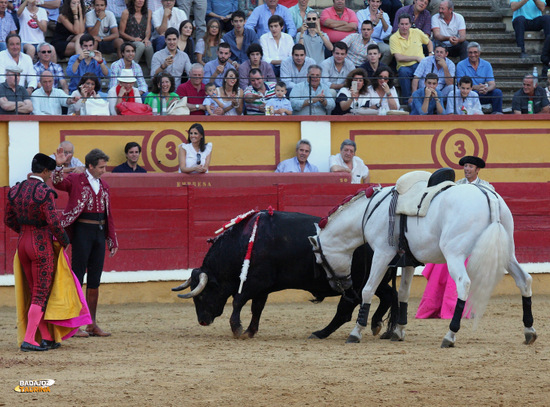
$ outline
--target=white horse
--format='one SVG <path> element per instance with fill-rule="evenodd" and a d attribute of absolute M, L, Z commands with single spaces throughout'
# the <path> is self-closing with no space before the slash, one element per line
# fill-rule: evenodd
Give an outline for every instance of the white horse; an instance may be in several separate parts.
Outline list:
<path fill-rule="evenodd" d="M 492 191 L 482 191 L 480 187 L 472 185 L 457 185 L 444 190 L 433 199 L 425 217 L 408 217 L 406 236 L 412 255 L 421 263 L 447 263 L 450 275 L 456 283 L 458 295 L 457 305 L 449 329 L 443 340 L 441 347 L 452 347 L 455 343 L 455 335 L 460 327 L 460 321 L 467 299 L 469 308 L 473 311 L 476 319 L 481 318 L 492 291 L 506 270 L 514 279 L 522 295 L 525 344 L 532 344 L 537 338 L 531 311 L 532 277 L 522 269 L 516 259 L 513 238 L 513 220 L 510 210 L 502 198 Z M 361 332 L 366 326 L 371 300 L 389 264 L 398 252 L 399 221 L 396 217 L 393 238 L 389 237 L 389 211 L 392 187 L 369 189 L 360 193 L 330 216 L 324 229 L 317 227 L 318 235 L 310 237 L 319 264 L 323 265 L 332 286 L 335 290 L 347 289 L 351 284 L 349 279 L 351 259 L 354 249 L 367 241 L 374 251 L 370 276 L 362 292 L 362 303 L 356 325 L 346 342 L 359 342 L 362 336 Z M 403 340 L 407 321 L 407 305 L 414 271 L 414 267 L 403 267 L 399 291 L 400 313 L 398 325 L 393 334 L 393 340 Z M 466 269 L 463 263 L 470 256 Z"/>

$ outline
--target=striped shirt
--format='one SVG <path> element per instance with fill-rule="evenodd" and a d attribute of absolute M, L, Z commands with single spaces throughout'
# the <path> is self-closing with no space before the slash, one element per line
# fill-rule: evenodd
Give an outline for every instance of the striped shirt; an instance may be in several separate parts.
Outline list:
<path fill-rule="evenodd" d="M 275 97 L 275 82 L 264 82 L 266 90 L 267 92 L 263 93 L 254 89 L 251 85 L 247 86 L 244 92 L 246 111 L 246 115 L 263 115 L 264 113 L 261 109 L 264 105 L 267 99 Z M 263 98 L 256 99 L 252 102 L 247 102 L 245 99 L 253 95 L 259 95 Z"/>

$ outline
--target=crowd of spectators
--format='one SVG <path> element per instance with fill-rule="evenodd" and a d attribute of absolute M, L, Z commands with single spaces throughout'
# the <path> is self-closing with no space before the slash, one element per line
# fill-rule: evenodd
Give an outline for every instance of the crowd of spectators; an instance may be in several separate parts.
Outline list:
<path fill-rule="evenodd" d="M 309 6 L 309 0 L 31 0 L 9 2 L 0 0 L 0 72 L 3 82 L 0 88 L 0 112 L 4 114 L 97 114 L 98 109 L 86 109 L 88 99 L 105 100 L 111 115 L 121 114 L 118 104 L 123 102 L 146 103 L 159 113 L 171 100 L 186 97 L 189 113 L 195 115 L 238 115 L 272 114 L 276 115 L 385 114 L 398 111 L 414 114 L 483 114 L 478 105 L 490 104 L 494 113 L 502 113 L 502 91 L 497 87 L 491 64 L 480 57 L 481 45 L 467 39 L 465 18 L 455 11 L 452 0 L 406 0 L 405 5 L 393 0 L 366 0 L 364 10 L 347 9 L 345 0 L 336 0 L 319 14 Z M 542 14 L 545 4 L 542 0 L 510 0 L 517 44 L 525 58 L 524 30 L 542 30 L 550 36 L 550 16 Z M 537 75 L 523 79 L 523 86 L 514 96 L 513 113 L 547 113 L 546 105 L 538 99 L 546 94 L 538 85 Z M 68 62 L 64 71 L 58 61 L 66 58 Z M 51 44 L 45 41 L 48 28 L 51 32 Z M 546 41 L 544 48 L 550 56 L 550 41 Z M 101 83 L 109 85 L 102 92 Z"/>

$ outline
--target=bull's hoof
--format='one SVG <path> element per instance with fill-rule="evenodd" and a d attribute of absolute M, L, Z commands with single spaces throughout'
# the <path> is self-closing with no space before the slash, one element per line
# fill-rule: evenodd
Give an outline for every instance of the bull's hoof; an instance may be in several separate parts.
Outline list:
<path fill-rule="evenodd" d="M 451 348 L 455 346 L 456 339 L 455 337 L 455 333 L 451 331 L 449 331 L 445 336 L 441 344 L 441 348 Z"/>
<path fill-rule="evenodd" d="M 323 338 L 320 338 L 317 334 L 317 332 L 315 332 L 311 334 L 308 338 L 309 339 L 315 339 L 319 340 Z"/>
<path fill-rule="evenodd" d="M 257 332 L 258 331 L 253 331 L 248 329 L 241 335 L 241 339 L 250 339 L 254 338 L 254 337 Z"/>
<path fill-rule="evenodd" d="M 377 324 L 372 326 L 371 331 L 372 329 L 373 336 L 377 336 L 380 332 L 382 328 L 382 322 L 378 322 Z"/>
<path fill-rule="evenodd" d="M 234 338 L 237 339 L 241 338 L 241 337 L 243 334 L 243 330 L 242 326 L 240 326 L 232 330 Z"/>
<path fill-rule="evenodd" d="M 346 341 L 346 343 L 360 343 L 360 338 L 354 335 L 349 335 Z"/>
<path fill-rule="evenodd" d="M 527 326 L 524 330 L 525 339 L 524 344 L 529 345 L 533 343 L 534 343 L 537 338 L 537 334 L 534 328 L 532 327 L 527 328 Z"/>

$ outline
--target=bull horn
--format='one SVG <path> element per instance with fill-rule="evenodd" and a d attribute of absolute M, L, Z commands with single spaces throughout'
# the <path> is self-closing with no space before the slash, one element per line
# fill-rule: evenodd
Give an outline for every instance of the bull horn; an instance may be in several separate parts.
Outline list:
<path fill-rule="evenodd" d="M 202 272 L 199 276 L 199 283 L 195 289 L 190 292 L 186 294 L 178 294 L 178 297 L 186 299 L 187 298 L 192 298 L 196 296 L 202 292 L 206 286 L 206 285 L 208 281 L 208 276 L 206 273 Z"/>
<path fill-rule="evenodd" d="M 174 291 L 181 291 L 185 289 L 191 285 L 191 278 L 190 278 L 177 287 L 172 288 L 171 290 Z"/>

